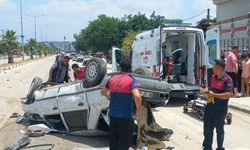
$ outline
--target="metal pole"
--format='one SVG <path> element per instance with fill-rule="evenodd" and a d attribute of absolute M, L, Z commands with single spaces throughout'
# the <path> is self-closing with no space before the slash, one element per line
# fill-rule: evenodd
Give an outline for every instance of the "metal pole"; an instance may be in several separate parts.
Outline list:
<path fill-rule="evenodd" d="M 34 20 L 35 32 L 35 41 L 37 39 L 36 32 L 36 16 L 34 16 Z"/>
<path fill-rule="evenodd" d="M 21 35 L 22 49 L 22 58 L 24 61 L 24 41 L 23 28 L 23 22 L 22 9 L 22 0 L 20 0 L 20 9 L 21 19 L 20 17 L 21 21 Z"/>
<path fill-rule="evenodd" d="M 207 23 L 209 26 L 210 18 L 210 8 L 208 8 L 207 11 Z"/>
<path fill-rule="evenodd" d="M 5 30 L 3 29 L 1 29 L 2 33 L 1 37 L 3 40 Z"/>
<path fill-rule="evenodd" d="M 43 15 L 30 15 L 26 14 L 27 16 L 35 18 L 34 19 L 34 28 L 35 32 L 34 30 L 35 37 L 34 37 L 36 41 L 37 39 L 37 30 L 36 32 L 37 24 L 36 26 L 37 22 L 36 24 L 37 17 L 41 17 L 45 15 L 41 14 Z"/>
<path fill-rule="evenodd" d="M 65 51 L 65 37 L 64 35 L 63 47 L 63 51 Z"/>
<path fill-rule="evenodd" d="M 46 29 L 45 33 L 46 35 L 45 34 L 46 38 L 45 36 L 46 39 L 46 43 L 48 40 L 48 34 L 47 36 L 48 29 L 48 25 L 46 25 Z"/>
<path fill-rule="evenodd" d="M 42 24 L 41 27 L 41 42 L 43 42 L 43 33 Z"/>

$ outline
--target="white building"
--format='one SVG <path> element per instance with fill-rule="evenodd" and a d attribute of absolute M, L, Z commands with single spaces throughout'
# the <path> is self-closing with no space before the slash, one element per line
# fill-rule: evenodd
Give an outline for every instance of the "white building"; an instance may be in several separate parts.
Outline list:
<path fill-rule="evenodd" d="M 240 53 L 241 52 L 245 50 L 250 51 L 250 0 L 213 0 L 213 3 L 216 5 L 217 9 L 217 21 L 214 25 L 210 26 L 210 35 L 211 35 L 218 38 L 213 38 L 218 41 L 217 42 L 217 49 L 221 51 L 226 51 L 230 50 L 233 45 L 235 45 L 239 46 Z M 211 39 L 207 39 L 207 41 L 211 41 Z"/>
<path fill-rule="evenodd" d="M 223 21 L 229 19 L 238 17 L 242 16 L 246 16 L 250 10 L 250 0 L 213 0 L 213 2 L 217 7 L 217 20 L 219 21 Z"/>

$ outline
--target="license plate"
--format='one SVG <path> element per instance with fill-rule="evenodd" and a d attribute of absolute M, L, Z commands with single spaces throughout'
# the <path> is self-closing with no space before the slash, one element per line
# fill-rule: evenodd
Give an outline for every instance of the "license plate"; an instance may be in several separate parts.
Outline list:
<path fill-rule="evenodd" d="M 143 91 L 140 91 L 141 96 L 144 97 L 150 97 L 151 95 L 151 93 Z"/>

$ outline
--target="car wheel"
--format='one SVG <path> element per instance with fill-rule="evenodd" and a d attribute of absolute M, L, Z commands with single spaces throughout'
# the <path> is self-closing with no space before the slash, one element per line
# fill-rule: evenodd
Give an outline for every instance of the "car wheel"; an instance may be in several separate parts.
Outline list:
<path fill-rule="evenodd" d="M 104 77 L 107 71 L 106 63 L 104 63 L 102 59 L 98 58 L 93 58 L 91 59 L 87 62 L 87 63 L 85 67 L 85 79 L 87 84 L 91 86 L 90 87 L 96 86 L 96 85 L 100 84 Z"/>

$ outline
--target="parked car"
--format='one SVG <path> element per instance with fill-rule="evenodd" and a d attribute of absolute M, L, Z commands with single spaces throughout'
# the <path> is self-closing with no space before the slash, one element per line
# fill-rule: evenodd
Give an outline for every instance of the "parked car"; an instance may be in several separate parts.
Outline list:
<path fill-rule="evenodd" d="M 84 58 L 84 56 L 80 55 L 76 58 L 76 62 L 83 62 Z"/>
<path fill-rule="evenodd" d="M 85 66 L 92 57 L 93 59 L 93 56 L 89 55 L 87 55 L 83 57 L 83 66 Z"/>
<path fill-rule="evenodd" d="M 70 59 L 74 59 L 78 56 L 77 55 L 76 53 L 72 53 L 69 55 Z"/>

